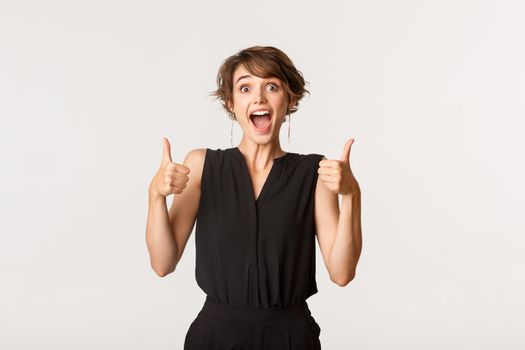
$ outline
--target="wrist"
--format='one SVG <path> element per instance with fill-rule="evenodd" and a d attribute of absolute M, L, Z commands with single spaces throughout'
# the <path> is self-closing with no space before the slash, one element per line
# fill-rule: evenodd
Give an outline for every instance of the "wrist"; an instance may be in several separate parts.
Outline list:
<path fill-rule="evenodd" d="M 165 200 L 165 196 L 157 192 L 150 187 L 148 191 L 148 196 L 150 201 L 158 201 Z"/>
<path fill-rule="evenodd" d="M 346 194 L 343 194 L 341 195 L 343 200 L 350 201 L 354 201 L 360 198 L 361 194 L 359 189 L 358 189 L 354 191 Z"/>

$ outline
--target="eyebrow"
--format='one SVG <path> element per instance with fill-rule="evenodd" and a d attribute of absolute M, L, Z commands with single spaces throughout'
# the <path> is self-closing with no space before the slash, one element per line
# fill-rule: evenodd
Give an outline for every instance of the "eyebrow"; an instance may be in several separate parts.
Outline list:
<path fill-rule="evenodd" d="M 235 84 L 237 84 L 241 79 L 253 77 L 250 75 L 242 75 L 244 76 L 240 76 L 236 81 Z M 271 78 L 267 78 L 270 79 L 274 79 L 274 77 L 269 77 Z"/>
<path fill-rule="evenodd" d="M 252 76 L 250 75 L 244 75 L 240 77 L 236 80 L 235 84 L 236 84 L 242 79 L 247 78 Z"/>

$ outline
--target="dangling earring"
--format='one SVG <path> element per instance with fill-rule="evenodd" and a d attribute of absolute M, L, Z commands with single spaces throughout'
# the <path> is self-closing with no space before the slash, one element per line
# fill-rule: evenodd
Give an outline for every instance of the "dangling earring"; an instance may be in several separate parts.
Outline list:
<path fill-rule="evenodd" d="M 291 121 L 290 116 L 290 111 L 288 114 L 288 142 L 290 145 L 290 125 Z"/>
<path fill-rule="evenodd" d="M 232 119 L 231 128 L 231 133 L 230 137 L 231 147 L 233 147 L 233 141 L 232 143 L 233 135 L 233 121 Z"/>
<path fill-rule="evenodd" d="M 233 147 L 233 140 L 232 142 L 233 138 L 233 124 L 234 122 L 232 118 L 231 129 L 231 133 L 230 137 L 231 147 Z"/>

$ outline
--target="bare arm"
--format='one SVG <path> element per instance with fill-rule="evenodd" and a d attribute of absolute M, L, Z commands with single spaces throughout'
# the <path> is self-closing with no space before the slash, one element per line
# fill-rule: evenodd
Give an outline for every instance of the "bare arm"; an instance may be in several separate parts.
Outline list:
<path fill-rule="evenodd" d="M 355 277 L 356 269 L 362 249 L 361 217 L 361 195 L 359 191 L 354 194 L 342 196 L 341 208 L 339 208 L 338 195 L 328 190 L 324 184 L 319 180 L 317 186 L 315 212 L 317 233 L 317 237 L 325 265 L 333 282 L 340 286 L 345 286 Z"/>
<path fill-rule="evenodd" d="M 349 155 L 351 143 L 350 139 L 345 146 L 345 150 L 340 160 L 327 160 L 324 156 L 320 163 L 319 174 L 315 197 L 315 216 L 317 237 L 326 267 L 332 281 L 340 286 L 345 286 L 355 277 L 356 269 L 362 248 L 361 217 L 361 192 L 358 183 L 352 173 L 349 164 Z M 342 203 L 339 209 L 338 194 L 342 194 Z"/>
<path fill-rule="evenodd" d="M 166 197 L 149 193 L 148 213 L 146 233 L 146 241 L 149 254 L 151 267 L 161 277 L 167 275 L 172 268 L 178 254 L 178 250 L 175 239 L 170 226 L 166 201 Z"/>
<path fill-rule="evenodd" d="M 154 181 L 150 184 L 147 225 L 146 230 L 146 241 L 150 258 L 150 263 L 153 269 L 159 276 L 163 277 L 174 271 L 181 257 L 194 225 L 196 218 L 200 196 L 200 182 L 206 149 L 196 149 L 189 152 L 185 158 L 183 165 L 189 169 L 187 181 L 181 190 L 174 192 L 171 208 L 168 212 L 165 196 L 160 195 L 155 188 Z M 184 174 L 179 174 L 177 178 L 183 178 Z M 179 164 L 175 164 L 175 169 L 182 166 Z"/>
<path fill-rule="evenodd" d="M 170 221 L 178 249 L 176 258 L 175 265 L 178 263 L 182 256 L 188 240 L 194 227 L 199 207 L 201 192 L 201 181 L 206 151 L 205 147 L 191 151 L 186 157 L 184 162 L 191 170 L 193 174 L 188 181 L 188 185 L 184 192 L 174 197 L 169 214 Z"/>

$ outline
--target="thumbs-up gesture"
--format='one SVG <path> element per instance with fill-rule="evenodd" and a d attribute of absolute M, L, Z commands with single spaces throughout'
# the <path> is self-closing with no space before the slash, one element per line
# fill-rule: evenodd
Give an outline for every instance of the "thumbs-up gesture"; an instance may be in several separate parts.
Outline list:
<path fill-rule="evenodd" d="M 150 194 L 155 195 L 159 195 L 166 197 L 171 194 L 178 194 L 182 193 L 189 179 L 188 175 L 191 170 L 185 165 L 172 162 L 171 155 L 171 149 L 169 141 L 164 136 L 163 141 L 163 155 L 161 164 L 158 171 L 151 182 L 149 189 Z"/>
<path fill-rule="evenodd" d="M 350 166 L 350 153 L 351 147 L 355 140 L 351 137 L 345 144 L 341 158 L 338 160 L 331 160 L 327 159 L 319 161 L 319 168 L 318 170 L 319 178 L 329 190 L 337 194 L 346 195 L 352 195 L 360 191 L 359 185 L 352 173 Z"/>

